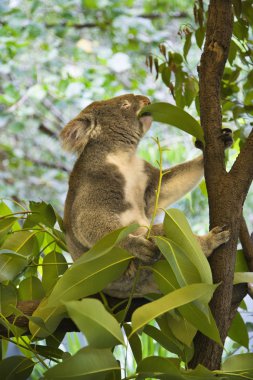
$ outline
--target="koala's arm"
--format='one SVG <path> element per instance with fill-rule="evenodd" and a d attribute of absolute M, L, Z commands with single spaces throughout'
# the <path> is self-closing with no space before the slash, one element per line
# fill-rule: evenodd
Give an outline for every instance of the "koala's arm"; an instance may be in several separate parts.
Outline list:
<path fill-rule="evenodd" d="M 180 199 L 191 190 L 197 186 L 203 176 L 203 156 L 201 155 L 196 158 L 163 171 L 163 175 L 158 208 L 166 208 Z M 145 168 L 149 178 L 145 194 L 146 210 L 146 215 L 151 216 L 154 209 L 156 196 L 156 190 L 158 186 L 159 174 L 159 170 L 148 163 L 147 162 Z"/>

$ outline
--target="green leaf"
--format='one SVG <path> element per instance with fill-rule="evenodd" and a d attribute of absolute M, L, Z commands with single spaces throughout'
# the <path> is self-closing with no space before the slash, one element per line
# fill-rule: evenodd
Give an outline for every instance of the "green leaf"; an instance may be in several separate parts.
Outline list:
<path fill-rule="evenodd" d="M 73 301 L 65 302 L 64 304 L 70 317 L 85 336 L 90 347 L 97 348 L 111 348 L 119 344 L 125 344 L 124 339 L 119 324 L 113 316 L 106 310 L 104 306 L 99 300 L 86 298 L 80 301 Z"/>
<path fill-rule="evenodd" d="M 183 52 L 184 58 L 187 62 L 187 56 L 189 51 L 191 47 L 191 41 L 192 33 L 188 33 L 186 36 L 185 43 L 184 42 Z"/>
<path fill-rule="evenodd" d="M 22 231 L 22 230 L 16 232 L 12 234 L 7 238 L 2 246 L 3 249 L 10 250 L 16 252 L 17 252 L 28 258 L 36 256 L 39 251 L 38 241 L 37 240 L 35 234 L 36 236 L 37 231 Z"/>
<path fill-rule="evenodd" d="M 233 284 L 244 283 L 252 283 L 253 281 L 253 272 L 238 272 L 234 273 L 234 279 Z"/>
<path fill-rule="evenodd" d="M 76 379 L 74 380 L 104 380 L 107 373 L 111 371 L 120 371 L 120 367 L 109 349 L 97 349 L 86 347 L 79 351 L 71 357 L 66 359 L 61 363 L 47 370 L 44 374 L 44 378 L 47 380 L 55 380 L 59 379 L 70 380 Z"/>
<path fill-rule="evenodd" d="M 101 239 L 88 251 L 77 260 L 76 260 L 72 266 L 72 268 L 76 265 L 96 259 L 105 254 L 113 248 L 118 244 L 126 237 L 131 233 L 135 231 L 139 226 L 138 224 L 134 224 L 115 230 L 110 233 L 106 235 Z"/>
<path fill-rule="evenodd" d="M 27 258 L 22 255 L 12 251 L 8 250 L 4 249 L 6 250 L 0 250 L 0 282 L 9 281 L 11 281 L 27 266 L 28 262 Z"/>
<path fill-rule="evenodd" d="M 15 216 L 12 216 L 12 211 L 4 202 L 0 200 L 0 216 L 8 216 L 7 218 L 12 218 Z M 17 220 L 13 225 L 12 228 L 14 231 L 19 230 L 20 230 L 20 226 Z M 4 221 L 5 219 L 5 218 L 3 219 Z"/>
<path fill-rule="evenodd" d="M 7 317 L 13 313 L 12 305 L 15 306 L 16 306 L 17 302 L 17 296 L 15 288 L 11 285 L 6 285 L 0 284 L 0 314 L 1 314 Z"/>
<path fill-rule="evenodd" d="M 237 312 L 232 322 L 228 332 L 228 336 L 233 340 L 238 343 L 242 346 L 246 347 L 248 350 L 249 344 L 249 337 L 247 327 L 244 321 L 239 312 Z"/>
<path fill-rule="evenodd" d="M 188 284 L 201 282 L 200 276 L 196 268 L 188 258 L 187 256 L 178 245 L 171 241 L 163 237 L 154 238 L 156 244 L 166 259 L 169 263 L 172 269 L 177 281 L 181 285 L 179 286 L 184 286 Z M 167 279 L 170 280 L 169 276 L 166 276 Z"/>
<path fill-rule="evenodd" d="M 245 353 L 247 354 L 243 354 L 233 355 L 227 359 L 225 361 L 222 365 L 222 370 L 230 372 L 234 371 L 247 371 L 247 373 L 244 373 L 244 377 L 249 375 L 249 373 L 252 377 L 253 373 L 253 353 Z"/>
<path fill-rule="evenodd" d="M 60 253 L 56 251 L 52 251 L 45 256 L 43 260 L 42 273 L 42 284 L 47 294 L 48 293 L 49 293 L 56 283 L 59 278 L 68 268 L 68 266 L 65 257 Z"/>
<path fill-rule="evenodd" d="M 132 323 L 133 333 L 146 325 L 152 320 L 165 313 L 176 308 L 200 298 L 206 297 L 209 299 L 214 290 L 215 286 L 213 285 L 201 283 L 202 284 L 192 284 L 176 290 L 146 305 L 140 307 L 133 313 L 132 318 Z"/>
<path fill-rule="evenodd" d="M 176 106 L 168 103 L 154 103 L 144 107 L 141 111 L 140 115 L 147 112 L 151 113 L 154 121 L 165 123 L 176 127 L 190 134 L 195 137 L 200 141 L 204 142 L 204 138 L 202 129 L 199 123 L 189 114 L 187 112 Z"/>
<path fill-rule="evenodd" d="M 243 250 L 237 250 L 236 257 L 235 272 L 247 272 L 249 270 L 248 267 Z"/>
<path fill-rule="evenodd" d="M 102 256 L 95 256 L 93 260 L 89 256 L 87 262 L 77 260 L 63 275 L 58 281 L 49 297 L 36 309 L 34 316 L 42 318 L 49 330 L 56 328 L 64 314 L 62 310 L 62 302 L 80 299 L 96 293 L 104 289 L 107 284 L 120 277 L 126 268 L 129 262 L 133 257 L 126 251 L 120 248 L 115 247 L 111 251 L 107 252 Z M 30 322 L 29 327 L 33 335 L 45 336 L 45 329 L 40 330 L 37 325 Z"/>
<path fill-rule="evenodd" d="M 196 43 L 201 50 L 202 46 L 205 36 L 205 29 L 204 27 L 200 27 L 196 30 L 195 35 Z"/>
<path fill-rule="evenodd" d="M 0 361 L 0 367 L 1 379 L 4 380 L 24 380 L 28 379 L 33 370 L 33 368 L 35 364 L 33 361 L 28 358 L 20 356 L 12 356 Z"/>
<path fill-rule="evenodd" d="M 171 75 L 171 69 L 167 66 L 165 66 L 162 71 L 161 74 L 162 79 L 164 83 L 167 87 L 169 87 L 171 82 L 170 83 Z"/>
<path fill-rule="evenodd" d="M 173 241 L 186 253 L 188 258 L 195 266 L 197 268 L 202 281 L 211 284 L 212 282 L 212 275 L 209 263 L 208 263 L 207 259 L 202 251 L 200 246 L 190 227 L 188 222 L 184 215 L 180 210 L 176 209 L 171 209 L 166 211 L 164 221 L 164 228 L 166 235 L 166 237 Z"/>
<path fill-rule="evenodd" d="M 92 258 L 88 253 L 83 255 L 79 261 L 79 259 L 67 270 L 59 280 L 49 297 L 48 302 L 48 306 L 54 306 L 63 302 L 89 296 L 90 295 L 98 292 L 104 289 L 107 284 L 120 277 L 126 268 L 129 262 L 133 257 L 132 255 L 122 248 L 115 247 L 108 251 L 102 255 L 96 255 Z"/>
<path fill-rule="evenodd" d="M 49 204 L 45 203 L 44 201 L 40 202 L 38 202 L 30 201 L 29 205 L 32 212 L 32 214 L 29 214 L 24 224 L 24 228 L 31 228 L 40 223 L 52 228 L 55 224 L 56 220 L 56 216 L 53 207 Z"/>
<path fill-rule="evenodd" d="M 25 299 L 26 301 L 33 300 L 39 300 L 43 298 L 45 294 L 41 281 L 36 277 L 34 275 L 23 280 L 19 285 L 18 293 L 19 295 L 19 299 L 24 301 Z"/>
<path fill-rule="evenodd" d="M 3 239 L 12 228 L 12 227 L 17 220 L 17 218 L 13 217 L 7 217 L 9 218 L 0 219 L 0 243 L 1 243 Z"/>
<path fill-rule="evenodd" d="M 159 288 L 163 294 L 166 294 L 176 289 L 177 289 L 181 288 L 172 269 L 170 265 L 167 261 L 163 260 L 160 260 L 152 266 L 153 275 L 157 283 Z"/>
<path fill-rule="evenodd" d="M 140 338 L 137 333 L 135 334 L 133 334 L 129 339 L 129 343 L 136 363 L 139 363 L 142 359 L 142 342 Z M 131 333 L 132 329 L 130 325 L 126 323 L 124 325 L 124 329 L 127 336 L 129 336 Z"/>
<path fill-rule="evenodd" d="M 187 304 L 177 309 L 181 315 L 197 329 L 205 335 L 212 339 L 219 344 L 222 345 L 222 344 L 217 326 L 210 309 L 208 305 L 202 305 L 202 309 L 205 307 L 207 310 L 207 314 L 200 310 L 198 306 L 194 304 Z"/>
<path fill-rule="evenodd" d="M 179 363 L 180 363 L 178 359 L 150 356 L 150 357 L 145 358 L 138 364 L 136 372 L 140 374 L 136 379 L 145 379 L 148 377 L 159 379 L 164 379 L 183 380 L 184 378 L 180 371 L 179 367 Z M 166 377 L 163 376 L 166 375 Z"/>
<path fill-rule="evenodd" d="M 165 334 L 163 331 L 162 331 L 151 325 L 146 325 L 143 331 L 143 332 L 154 339 L 157 342 L 163 347 L 167 350 L 181 357 L 184 350 L 185 346 L 174 337 L 171 332 L 168 336 L 167 330 Z"/>
<path fill-rule="evenodd" d="M 187 321 L 187 319 L 181 316 L 177 311 L 173 311 L 172 313 L 168 313 L 166 317 L 170 328 L 173 333 L 174 336 L 189 349 L 191 349 L 193 344 L 193 340 L 196 334 L 197 330 L 191 323 Z"/>
<path fill-rule="evenodd" d="M 49 359 L 53 358 L 58 359 L 63 359 L 66 354 L 66 352 L 61 350 L 61 349 L 55 347 L 51 347 L 48 345 L 45 346 L 37 344 L 30 344 L 29 347 L 33 351 L 44 357 L 48 358 Z"/>

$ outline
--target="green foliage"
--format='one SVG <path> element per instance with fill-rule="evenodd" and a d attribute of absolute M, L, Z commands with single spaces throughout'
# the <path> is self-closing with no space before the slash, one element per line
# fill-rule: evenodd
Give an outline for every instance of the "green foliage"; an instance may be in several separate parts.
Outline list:
<path fill-rule="evenodd" d="M 122 379 L 120 368 L 125 364 L 118 362 L 117 349 L 126 350 L 129 344 L 133 354 L 133 360 L 136 364 L 136 372 L 132 376 L 140 379 L 148 377 L 160 379 L 169 376 L 183 379 L 201 377 L 205 372 L 210 378 L 216 375 L 229 379 L 232 374 L 227 372 L 227 363 L 224 364 L 224 372 L 211 372 L 199 366 L 195 371 L 187 370 L 180 366 L 180 361 L 188 362 L 193 354 L 193 340 L 198 330 L 217 342 L 221 343 L 217 328 L 209 308 L 208 304 L 217 285 L 212 284 L 212 278 L 209 265 L 194 236 L 184 215 L 178 209 L 172 209 L 165 213 L 164 223 L 165 237 L 154 237 L 165 258 L 151 267 L 162 293 L 156 296 L 154 300 L 140 307 L 133 313 L 131 324 L 126 323 L 114 313 L 117 308 L 110 309 L 104 296 L 99 300 L 90 297 L 95 293 L 101 291 L 109 283 L 120 276 L 133 256 L 117 246 L 121 240 L 136 229 L 139 225 L 133 225 L 114 231 L 103 238 L 67 269 L 68 263 L 65 258 L 66 253 L 60 247 L 65 246 L 64 235 L 60 228 L 62 223 L 51 205 L 42 202 L 36 204 L 32 203 L 30 209 L 12 213 L 6 204 L 1 204 L 5 213 L 0 220 L 15 219 L 16 225 L 6 231 L 3 237 L 2 246 L 13 248 L 9 251 L 0 250 L 0 257 L 24 257 L 25 261 L 21 267 L 19 261 L 11 260 L 1 269 L 5 275 L 0 285 L 0 296 L 1 323 L 15 338 L 1 338 L 16 344 L 25 356 L 14 356 L 0 361 L 1 374 L 10 371 L 12 377 L 28 378 L 34 367 L 34 373 L 39 370 L 45 379 L 67 378 Z M 87 340 L 87 347 L 79 348 L 70 355 L 58 348 L 63 336 L 58 336 L 57 327 L 64 316 L 72 320 Z M 29 319 L 30 335 L 23 337 L 23 330 L 15 326 L 15 319 L 21 314 L 17 307 L 17 301 L 39 301 L 40 305 L 31 316 L 25 315 Z M 238 314 L 231 327 L 229 335 L 233 340 L 247 347 L 249 343 L 247 329 L 243 320 Z M 178 358 L 166 358 L 161 353 L 157 356 L 147 356 L 141 342 L 145 337 Z M 249 375 L 253 369 L 248 364 L 252 356 L 238 356 L 234 370 L 239 374 L 245 371 Z M 46 359 L 51 359 L 50 368 Z M 43 343 L 46 336 L 47 344 Z M 7 319 L 11 315 L 15 318 Z"/>

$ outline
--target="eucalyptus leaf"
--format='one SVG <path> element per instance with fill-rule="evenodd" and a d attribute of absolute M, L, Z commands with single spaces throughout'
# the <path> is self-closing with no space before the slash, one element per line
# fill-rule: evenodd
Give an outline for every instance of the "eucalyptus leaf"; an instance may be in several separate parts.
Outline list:
<path fill-rule="evenodd" d="M 73 301 L 65 302 L 64 304 L 70 317 L 80 330 L 85 336 L 90 347 L 99 348 L 111 348 L 119 344 L 125 345 L 123 336 L 118 322 L 105 308 L 99 300 L 86 298 L 80 301 Z"/>
<path fill-rule="evenodd" d="M 169 263 L 178 282 L 180 286 L 184 286 L 188 284 L 201 282 L 201 278 L 196 268 L 193 263 L 189 260 L 187 256 L 184 252 L 179 245 L 176 244 L 172 241 L 163 237 L 156 237 L 154 239 L 157 245 L 164 256 Z M 169 276 L 168 279 L 169 282 Z"/>
<path fill-rule="evenodd" d="M 179 359 L 150 356 L 150 357 L 145 358 L 138 364 L 137 369 L 137 373 L 139 373 L 137 379 L 145 379 L 149 377 L 153 379 L 162 379 L 185 380 L 184 376 L 181 374 L 179 366 L 180 363 Z"/>
<path fill-rule="evenodd" d="M 154 103 L 144 107 L 141 111 L 140 116 L 145 113 L 151 113 L 154 121 L 165 123 L 178 128 L 190 134 L 195 137 L 200 141 L 204 142 L 203 130 L 198 122 L 189 114 L 181 108 L 171 104 L 167 103 L 159 102 L 161 103 Z"/>
<path fill-rule="evenodd" d="M 27 258 L 22 255 L 10 250 L 6 249 L 2 250 L 0 250 L 0 282 L 8 281 L 12 281 L 19 273 L 23 271 L 23 269 L 27 266 L 28 262 Z"/>
<path fill-rule="evenodd" d="M 176 338 L 179 341 L 185 345 L 188 349 L 192 349 L 193 344 L 193 340 L 197 332 L 197 328 L 194 327 L 187 319 L 180 315 L 177 311 L 173 311 L 166 316 L 170 328 L 173 334 Z"/>
<path fill-rule="evenodd" d="M 146 325 L 143 331 L 146 334 L 151 337 L 159 344 L 167 350 L 181 357 L 183 352 L 185 349 L 185 345 L 181 342 L 178 341 L 172 334 L 172 333 L 168 335 L 168 334 L 151 325 Z"/>
<path fill-rule="evenodd" d="M 233 283 L 235 284 L 244 283 L 253 283 L 253 272 L 235 272 L 234 275 L 234 279 Z"/>
<path fill-rule="evenodd" d="M 16 306 L 17 302 L 17 296 L 16 289 L 11 285 L 6 285 L 0 284 L 0 314 L 5 315 L 3 316 L 7 317 L 13 313 L 12 305 L 15 306 Z"/>
<path fill-rule="evenodd" d="M 36 235 L 37 231 L 30 231 L 23 230 L 12 233 L 8 238 L 7 238 L 2 246 L 2 250 L 3 249 L 14 251 L 19 253 L 28 258 L 36 256 L 39 252 L 39 247 L 38 242 L 36 238 Z"/>
<path fill-rule="evenodd" d="M 68 269 L 58 281 L 49 297 L 43 301 L 35 311 L 34 316 L 41 317 L 48 329 L 55 329 L 60 321 L 64 314 L 62 307 L 62 302 L 80 299 L 96 293 L 104 289 L 106 285 L 119 277 L 123 273 L 132 257 L 128 252 L 120 248 L 115 247 L 110 251 L 105 253 L 103 256 L 88 260 L 88 262 L 82 262 L 74 265 Z M 30 330 L 34 336 L 47 336 L 44 329 L 41 330 L 39 326 L 30 322 L 29 326 Z"/>
<path fill-rule="evenodd" d="M 61 275 L 68 269 L 68 266 L 65 258 L 64 255 L 56 251 L 52 251 L 46 255 L 45 256 L 43 260 L 42 273 L 42 284 L 47 294 L 48 293 L 52 290 L 52 289 Z"/>
<path fill-rule="evenodd" d="M 5 219 L 0 218 L 0 241 L 1 243 L 3 239 L 11 229 L 14 224 L 17 220 L 17 218 L 15 217 L 9 217 L 7 218 L 3 218 Z"/>
<path fill-rule="evenodd" d="M 0 361 L 0 372 L 1 380 L 24 380 L 28 379 L 33 370 L 33 368 L 35 364 L 31 359 L 21 356 L 15 356 L 15 355 L 10 357 L 3 359 L 5 360 Z"/>
<path fill-rule="evenodd" d="M 167 312 L 188 303 L 203 297 L 210 299 L 210 294 L 212 294 L 215 289 L 215 285 L 206 284 L 200 283 L 202 284 L 192 284 L 176 290 L 146 305 L 140 307 L 133 313 L 132 318 L 132 323 L 133 333 L 143 327 L 150 322 L 150 321 Z"/>
<path fill-rule="evenodd" d="M 55 380 L 59 379 L 70 380 L 76 379 L 77 380 L 105 380 L 106 373 L 113 371 L 120 371 L 120 367 L 109 349 L 97 349 L 86 347 L 79 351 L 71 357 L 66 359 L 61 363 L 53 367 L 48 369 L 44 374 L 44 379 L 49 380 Z"/>
<path fill-rule="evenodd" d="M 227 358 L 222 365 L 222 371 L 234 372 L 237 371 L 243 371 L 244 377 L 247 376 L 246 379 L 249 375 L 252 376 L 253 374 L 253 353 L 247 353 L 243 354 L 233 355 Z"/>
<path fill-rule="evenodd" d="M 38 300 L 42 299 L 45 295 L 45 293 L 41 282 L 38 277 L 32 276 L 30 276 L 22 281 L 19 285 L 18 293 L 19 297 L 19 299 L 25 301 L 23 300 L 29 301 L 34 300 Z"/>
<path fill-rule="evenodd" d="M 40 223 L 52 228 L 54 225 L 56 221 L 56 216 L 53 207 L 49 204 L 45 203 L 44 201 L 40 202 L 38 202 L 30 201 L 29 203 L 30 209 L 32 213 L 28 215 L 28 216 L 24 224 L 24 228 L 31 228 Z"/>
<path fill-rule="evenodd" d="M 115 230 L 110 233 L 106 235 L 95 244 L 94 245 L 91 249 L 84 254 L 77 260 L 75 262 L 72 266 L 72 268 L 76 265 L 78 265 L 82 263 L 87 263 L 88 261 L 96 259 L 105 254 L 113 248 L 118 244 L 126 237 L 131 233 L 135 231 L 139 226 L 138 224 L 134 224 Z"/>
<path fill-rule="evenodd" d="M 173 241 L 187 254 L 188 258 L 195 266 L 198 270 L 202 281 L 211 284 L 212 282 L 212 275 L 211 271 L 210 266 L 197 240 L 192 231 L 186 218 L 180 210 L 176 209 L 171 209 L 166 211 L 164 221 L 164 227 L 165 233 L 167 238 Z"/>
<path fill-rule="evenodd" d="M 249 347 L 249 336 L 246 324 L 241 316 L 239 312 L 237 312 L 231 324 L 228 332 L 228 336 L 233 340 L 248 349 Z"/>

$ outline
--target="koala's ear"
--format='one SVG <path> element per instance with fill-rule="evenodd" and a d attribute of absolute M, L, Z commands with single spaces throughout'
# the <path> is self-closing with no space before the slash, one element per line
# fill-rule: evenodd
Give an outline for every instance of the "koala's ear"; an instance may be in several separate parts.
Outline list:
<path fill-rule="evenodd" d="M 69 122 L 60 133 L 60 139 L 62 143 L 63 148 L 68 151 L 80 154 L 89 141 L 90 137 L 92 137 L 94 129 L 94 125 L 91 115 L 83 115 L 79 114 L 77 117 Z"/>

